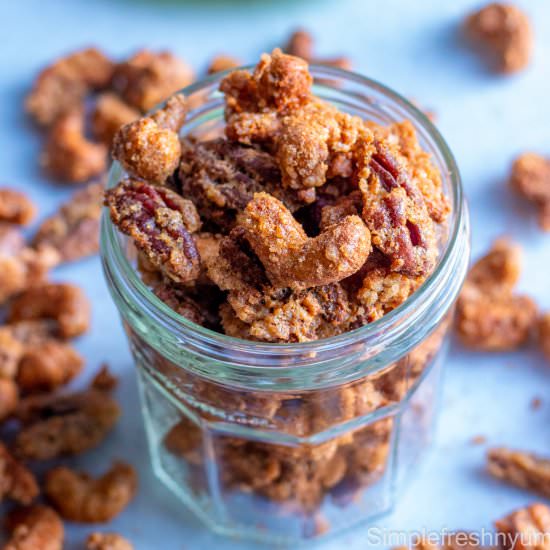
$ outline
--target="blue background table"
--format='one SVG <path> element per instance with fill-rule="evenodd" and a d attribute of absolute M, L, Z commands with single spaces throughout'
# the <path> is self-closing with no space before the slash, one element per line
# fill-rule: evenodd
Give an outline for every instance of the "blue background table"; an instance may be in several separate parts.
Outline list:
<path fill-rule="evenodd" d="M 318 39 L 318 55 L 349 54 L 356 70 L 380 81 L 437 112 L 437 123 L 457 157 L 471 207 L 474 256 L 484 251 L 495 237 L 507 233 L 525 246 L 525 270 L 519 287 L 535 296 L 543 308 L 550 308 L 550 236 L 540 233 L 528 206 L 516 200 L 504 182 L 512 159 L 525 149 L 550 154 L 550 4 L 544 0 L 521 1 L 532 17 L 536 32 L 536 53 L 530 69 L 514 77 L 495 76 L 462 44 L 458 27 L 464 14 L 478 5 L 477 0 L 401 0 L 245 1 L 47 0 L 4 1 L 0 3 L 0 137 L 1 183 L 25 189 L 40 206 L 41 217 L 51 213 L 73 190 L 50 182 L 39 171 L 37 161 L 41 139 L 22 112 L 22 99 L 38 69 L 65 51 L 95 43 L 117 58 L 143 47 L 173 49 L 202 71 L 213 54 L 226 52 L 252 63 L 260 53 L 284 42 L 290 30 L 301 24 L 310 28 Z M 472 445 L 471 438 L 482 434 L 490 445 L 509 445 L 550 452 L 550 368 L 536 351 L 525 350 L 507 355 L 485 355 L 466 352 L 454 345 L 447 363 L 441 413 L 434 446 L 391 515 L 377 524 L 382 530 L 490 529 L 493 520 L 536 497 L 493 481 L 483 471 L 484 445 Z M 119 320 L 104 283 L 97 257 L 55 270 L 53 278 L 81 283 L 93 302 L 93 329 L 76 344 L 90 364 L 82 385 L 101 361 L 107 360 L 122 379 L 118 392 L 124 408 L 123 418 L 105 445 L 77 462 L 92 472 L 102 472 L 115 457 L 129 460 L 140 470 L 140 494 L 126 511 L 105 529 L 121 531 L 134 541 L 137 550 L 254 549 L 254 544 L 223 539 L 207 532 L 153 476 L 149 467 L 132 364 Z M 320 545 L 324 549 L 362 549 L 377 542 L 383 532 L 358 529 Z M 67 549 L 82 548 L 82 541 L 91 527 L 69 526 Z M 535 396 L 542 398 L 542 406 L 534 411 L 529 404 Z"/>

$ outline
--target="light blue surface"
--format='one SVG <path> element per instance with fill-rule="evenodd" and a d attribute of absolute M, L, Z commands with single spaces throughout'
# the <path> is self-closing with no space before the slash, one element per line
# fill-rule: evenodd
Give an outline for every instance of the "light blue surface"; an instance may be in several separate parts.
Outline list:
<path fill-rule="evenodd" d="M 550 154 L 550 3 L 543 0 L 521 1 L 532 16 L 537 32 L 535 61 L 525 73 L 509 78 L 489 74 L 480 61 L 461 45 L 457 29 L 463 15 L 479 3 L 475 0 L 375 0 L 239 2 L 169 2 L 137 0 L 54 1 L 0 1 L 0 133 L 1 183 L 18 186 L 31 194 L 41 208 L 41 215 L 50 214 L 71 190 L 47 182 L 36 164 L 41 140 L 22 114 L 22 98 L 39 68 L 63 52 L 88 44 L 98 44 L 114 56 L 122 56 L 141 46 L 173 49 L 201 69 L 212 55 L 223 51 L 253 62 L 260 52 L 282 42 L 295 25 L 306 25 L 314 31 L 319 43 L 319 55 L 349 54 L 357 71 L 377 79 L 438 113 L 438 125 L 457 157 L 471 206 L 474 255 L 484 251 L 494 237 L 507 232 L 525 245 L 525 270 L 520 286 L 534 295 L 543 307 L 550 308 L 550 237 L 539 232 L 528 207 L 517 202 L 504 183 L 513 156 L 527 148 Z M 443 407 L 434 448 L 392 515 L 378 524 L 386 529 L 489 529 L 491 521 L 535 498 L 530 494 L 504 486 L 488 478 L 483 471 L 484 447 L 470 444 L 471 437 L 484 434 L 491 445 L 502 444 L 549 452 L 550 427 L 550 369 L 536 352 L 524 351 L 509 355 L 485 355 L 462 352 L 455 347 L 447 364 Z M 56 271 L 55 279 L 75 281 L 84 286 L 93 303 L 93 330 L 77 343 L 92 367 L 107 359 L 123 380 L 119 392 L 124 408 L 123 418 L 107 445 L 78 462 L 93 471 L 103 471 L 114 457 L 128 459 L 140 469 L 140 493 L 127 511 L 107 528 L 125 533 L 139 550 L 249 549 L 257 546 L 237 541 L 226 541 L 207 532 L 153 477 L 148 463 L 132 365 L 119 321 L 104 284 L 98 259 L 94 258 Z M 368 530 L 358 529 L 319 546 L 325 550 L 368 548 Z M 67 549 L 77 550 L 91 527 L 69 527 Z M 544 399 L 541 409 L 532 411 L 529 404 L 536 395 Z"/>

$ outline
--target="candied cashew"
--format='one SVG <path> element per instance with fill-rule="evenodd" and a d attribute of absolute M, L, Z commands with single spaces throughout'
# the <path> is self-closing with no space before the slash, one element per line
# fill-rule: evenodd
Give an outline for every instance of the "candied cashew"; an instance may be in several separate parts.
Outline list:
<path fill-rule="evenodd" d="M 516 451 L 503 448 L 495 448 L 488 451 L 487 458 L 487 466 L 489 473 L 495 477 L 524 489 L 535 491 L 545 496 L 550 498 L 550 459 L 541 457 L 534 454 L 520 451 Z"/>
<path fill-rule="evenodd" d="M 174 93 L 192 83 L 194 76 L 192 68 L 185 62 L 168 51 L 154 52 L 144 49 L 139 51 L 126 61 L 117 65 L 112 79 L 113 87 L 130 105 L 144 112 L 151 109 Z"/>
<path fill-rule="evenodd" d="M 74 193 L 67 203 L 63 204 L 57 213 L 44 221 L 40 226 L 33 240 L 33 246 L 39 250 L 49 249 L 59 254 L 60 261 L 70 262 L 97 253 L 99 249 L 99 225 L 103 201 L 104 185 L 100 182 L 90 184 L 85 188 Z"/>
<path fill-rule="evenodd" d="M 538 221 L 541 228 L 546 231 L 550 231 L 550 160 L 534 153 L 525 153 L 516 159 L 513 164 L 511 173 L 510 182 L 512 188 L 529 201 L 533 203 L 537 209 L 538 215 Z"/>
<path fill-rule="evenodd" d="M 25 101 L 25 107 L 28 113 L 39 123 L 47 126 L 65 112 L 81 105 L 87 93 L 92 90 L 107 87 L 110 82 L 113 73 L 114 65 L 101 51 L 95 48 L 88 48 L 70 54 L 60 59 L 42 71 L 38 76 L 31 91 Z"/>
<path fill-rule="evenodd" d="M 104 475 L 96 479 L 85 473 L 77 472 L 67 467 L 59 466 L 49 471 L 46 477 L 44 491 L 47 498 L 64 519 L 85 523 L 102 523 L 110 521 L 124 510 L 135 495 L 137 488 L 137 476 L 133 466 L 117 461 Z"/>
<path fill-rule="evenodd" d="M 106 436 L 116 422 L 120 414 L 119 405 L 105 392 L 92 389 L 83 392 L 61 396 L 51 394 L 27 397 L 21 401 L 15 415 L 22 422 L 23 426 L 16 436 L 15 445 L 16 454 L 23 458 L 33 460 L 48 460 L 59 456 L 79 454 L 97 446 Z"/>
<path fill-rule="evenodd" d="M 97 532 L 89 535 L 86 541 L 86 550 L 133 550 L 133 546 L 127 539 L 116 533 L 101 533 Z"/>
<path fill-rule="evenodd" d="M 491 3 L 470 15 L 465 22 L 465 28 L 470 39 L 486 52 L 494 63 L 496 70 L 506 73 L 516 72 L 525 68 L 530 60 L 533 47 L 533 34 L 529 19 L 525 13 L 515 5 L 499 3 Z"/>
<path fill-rule="evenodd" d="M 17 509 L 8 515 L 7 522 L 8 529 L 11 533 L 11 537 L 3 547 L 3 550 L 63 550 L 64 530 L 63 524 L 57 513 L 49 507 L 41 505 L 36 505 L 28 508 Z"/>
<path fill-rule="evenodd" d="M 137 248 L 144 253 L 148 260 L 174 281 L 182 283 L 194 282 L 200 274 L 200 257 L 191 233 L 200 229 L 200 218 L 193 203 L 167 188 L 155 186 L 135 179 L 125 178 L 114 188 L 107 191 L 105 201 L 109 208 L 112 221 L 124 233 L 132 237 Z"/>
<path fill-rule="evenodd" d="M 130 174 L 151 182 L 162 183 L 177 169 L 181 153 L 181 147 L 178 132 L 184 122 L 187 112 L 186 101 L 182 93 L 169 98 L 164 107 L 149 116 L 142 118 L 121 127 L 116 134 L 113 141 L 112 154 L 115 159 L 119 161 L 124 169 Z"/>
<path fill-rule="evenodd" d="M 95 143 L 87 139 L 84 133 L 84 113 L 82 109 L 75 109 L 60 116 L 52 125 L 47 136 L 41 162 L 48 173 L 58 180 L 78 183 L 85 182 L 104 173 L 107 167 L 107 148 L 102 144 Z"/>
<path fill-rule="evenodd" d="M 64 338 L 71 338 L 82 334 L 88 330 L 90 321 L 90 304 L 80 287 L 67 283 L 47 283 L 40 286 L 36 286 L 27 290 L 14 299 L 9 308 L 8 319 L 10 323 L 27 320 L 50 319 L 56 321 L 59 331 L 59 335 Z"/>
<path fill-rule="evenodd" d="M 23 193 L 11 188 L 2 187 L 0 190 L 0 222 L 6 222 L 25 225 L 32 221 L 36 214 L 36 208 L 29 198 Z"/>
<path fill-rule="evenodd" d="M 323 285 L 339 281 L 355 273 L 365 262 L 371 250 L 369 230 L 358 216 L 348 216 L 338 223 L 327 228 L 317 237 L 309 238 L 301 226 L 281 202 L 267 193 L 257 193 L 238 218 L 239 227 L 244 228 L 247 239 L 264 266 L 273 285 L 280 287 L 306 288 Z"/>
<path fill-rule="evenodd" d="M 0 442 L 0 503 L 5 497 L 24 505 L 28 505 L 39 495 L 39 488 L 36 480 L 32 472 L 23 464 L 13 457 L 3 443 Z"/>
<path fill-rule="evenodd" d="M 50 340 L 41 345 L 35 346 L 24 352 L 19 363 L 16 380 L 22 392 L 27 393 L 36 393 L 52 391 L 74 379 L 81 372 L 84 362 L 83 358 L 68 344 L 54 340 Z"/>
<path fill-rule="evenodd" d="M 116 94 L 109 92 L 105 92 L 98 97 L 93 111 L 91 123 L 94 137 L 106 146 L 111 147 L 115 135 L 121 127 L 134 121 L 140 117 L 141 113 L 129 105 Z"/>
<path fill-rule="evenodd" d="M 495 526 L 500 535 L 504 535 L 505 540 L 502 545 L 505 550 L 529 550 L 533 549 L 540 550 L 550 550 L 550 543 L 548 540 L 548 533 L 550 533 L 550 508 L 544 504 L 540 503 L 535 503 L 523 508 L 518 509 L 505 517 L 495 521 Z"/>

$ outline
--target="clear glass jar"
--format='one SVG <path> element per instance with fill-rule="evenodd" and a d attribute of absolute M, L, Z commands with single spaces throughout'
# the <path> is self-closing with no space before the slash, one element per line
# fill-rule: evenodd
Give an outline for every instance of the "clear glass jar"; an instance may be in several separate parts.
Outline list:
<path fill-rule="evenodd" d="M 436 405 L 440 372 L 452 306 L 464 280 L 469 256 L 468 217 L 456 164 L 444 140 L 427 118 L 407 101 L 380 84 L 346 71 L 312 66 L 316 94 L 349 113 L 384 124 L 409 118 L 416 128 L 422 147 L 433 155 L 452 205 L 452 213 L 441 240 L 441 258 L 435 271 L 408 301 L 377 321 L 345 334 L 314 342 L 294 344 L 269 344 L 235 339 L 198 326 L 175 313 L 147 288 L 136 271 L 136 252 L 131 242 L 114 228 L 106 214 L 102 223 L 102 259 L 107 280 L 126 329 L 139 376 L 143 409 L 153 466 L 158 477 L 215 532 L 291 544 L 373 519 L 390 510 L 412 468 L 429 445 Z M 181 133 L 207 138 L 220 133 L 223 123 L 223 98 L 217 90 L 222 75 L 216 75 L 183 90 L 194 106 Z M 111 170 L 109 186 L 115 185 L 123 173 L 116 162 Z"/>

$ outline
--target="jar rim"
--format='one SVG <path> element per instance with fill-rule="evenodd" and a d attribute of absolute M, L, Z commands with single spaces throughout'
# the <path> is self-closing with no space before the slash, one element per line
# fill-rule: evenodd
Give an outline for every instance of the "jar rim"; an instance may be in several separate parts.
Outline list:
<path fill-rule="evenodd" d="M 369 341 L 372 336 L 380 337 L 388 334 L 392 327 L 412 310 L 419 309 L 433 289 L 441 285 L 441 280 L 453 262 L 453 253 L 467 223 L 467 215 L 460 175 L 455 159 L 442 135 L 425 114 L 408 100 L 381 83 L 353 72 L 341 69 L 312 64 L 310 70 L 314 77 L 339 81 L 348 81 L 364 86 L 379 93 L 404 110 L 411 119 L 416 129 L 422 128 L 434 143 L 443 160 L 447 173 L 441 175 L 450 179 L 452 210 L 452 222 L 449 227 L 448 236 L 435 268 L 423 283 L 405 302 L 375 321 L 347 332 L 327 338 L 312 341 L 293 343 L 275 343 L 247 340 L 223 334 L 201 326 L 181 316 L 160 300 L 142 280 L 124 253 L 119 240 L 118 232 L 105 209 L 102 216 L 101 233 L 102 260 L 107 277 L 109 262 L 114 261 L 123 278 L 124 285 L 132 289 L 141 300 L 150 316 L 162 322 L 185 339 L 192 336 L 201 347 L 218 346 L 238 352 L 251 353 L 257 356 L 286 357 L 296 355 L 306 356 L 312 353 L 318 358 L 320 354 L 347 347 L 359 341 Z M 212 86 L 232 70 L 214 74 L 181 90 L 187 96 Z M 115 160 L 109 172 L 109 186 L 116 185 L 123 173 L 121 166 Z M 322 84 L 323 89 L 336 89 L 334 85 Z M 249 70 L 254 66 L 246 66 L 241 69 Z M 457 290 L 452 298 L 456 298 Z"/>

